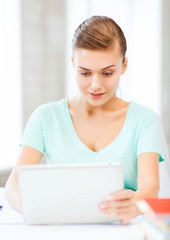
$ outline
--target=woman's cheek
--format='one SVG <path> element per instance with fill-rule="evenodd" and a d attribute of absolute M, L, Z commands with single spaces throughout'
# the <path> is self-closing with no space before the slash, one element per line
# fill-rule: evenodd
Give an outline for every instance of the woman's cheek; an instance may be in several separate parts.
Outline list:
<path fill-rule="evenodd" d="M 85 81 L 85 79 L 77 79 L 77 84 L 80 90 L 83 91 L 87 90 L 89 86 L 88 80 Z"/>
<path fill-rule="evenodd" d="M 117 90 L 117 88 L 119 84 L 119 80 L 115 78 L 114 79 L 110 79 L 110 82 L 109 80 L 105 86 L 108 91 L 111 90 L 109 91 Z"/>

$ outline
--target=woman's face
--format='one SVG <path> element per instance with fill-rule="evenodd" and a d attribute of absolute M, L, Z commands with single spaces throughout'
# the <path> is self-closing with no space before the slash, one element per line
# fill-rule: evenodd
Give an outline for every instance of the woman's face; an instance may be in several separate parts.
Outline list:
<path fill-rule="evenodd" d="M 90 50 L 78 48 L 74 50 L 74 56 L 72 59 L 74 68 L 76 72 L 76 80 L 80 91 L 85 100 L 90 104 L 94 106 L 100 106 L 106 103 L 114 97 L 118 86 L 121 74 L 125 72 L 127 65 L 127 58 L 123 62 L 123 58 L 120 53 L 119 46 L 118 46 L 113 49 L 101 50 Z"/>

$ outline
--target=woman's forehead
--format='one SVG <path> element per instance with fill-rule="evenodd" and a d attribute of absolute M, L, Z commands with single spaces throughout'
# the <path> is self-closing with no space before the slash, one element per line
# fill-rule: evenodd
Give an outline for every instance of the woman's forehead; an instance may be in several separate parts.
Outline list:
<path fill-rule="evenodd" d="M 122 62 L 122 57 L 120 53 L 117 49 L 98 50 L 80 49 L 76 49 L 75 53 L 74 54 L 74 62 L 77 68 L 78 67 L 83 67 L 88 69 L 95 68 L 103 69 L 109 66 L 115 66 Z"/>

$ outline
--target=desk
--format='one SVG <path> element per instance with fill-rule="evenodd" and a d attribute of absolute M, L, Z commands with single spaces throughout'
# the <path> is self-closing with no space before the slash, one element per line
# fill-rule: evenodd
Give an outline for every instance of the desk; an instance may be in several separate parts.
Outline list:
<path fill-rule="evenodd" d="M 127 225 L 109 224 L 87 224 L 57 225 L 26 225 L 23 218 L 22 214 L 19 213 L 10 207 L 4 194 L 4 189 L 0 187 L 0 205 L 4 206 L 2 210 L 0 210 L 0 236 L 2 240 L 9 240 L 14 239 L 21 240 L 30 240 L 39 239 L 43 240 L 47 239 L 54 240 L 52 239 L 67 240 L 127 240 L 145 240 L 146 236 L 144 232 L 140 229 L 140 225 L 139 220 L 132 221 L 132 223 Z"/>

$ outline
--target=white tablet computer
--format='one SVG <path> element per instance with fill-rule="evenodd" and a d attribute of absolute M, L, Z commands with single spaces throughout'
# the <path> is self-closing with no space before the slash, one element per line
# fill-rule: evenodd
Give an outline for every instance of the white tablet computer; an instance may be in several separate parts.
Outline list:
<path fill-rule="evenodd" d="M 118 221 L 120 220 L 102 213 L 98 208 L 98 206 L 102 201 L 109 200 L 110 194 L 111 194 L 124 188 L 123 173 L 123 166 L 119 163 L 98 163 L 93 164 L 69 165 L 26 165 L 18 167 L 19 185 L 22 205 L 25 222 L 28 224 L 60 224 L 83 223 L 102 223 Z"/>

